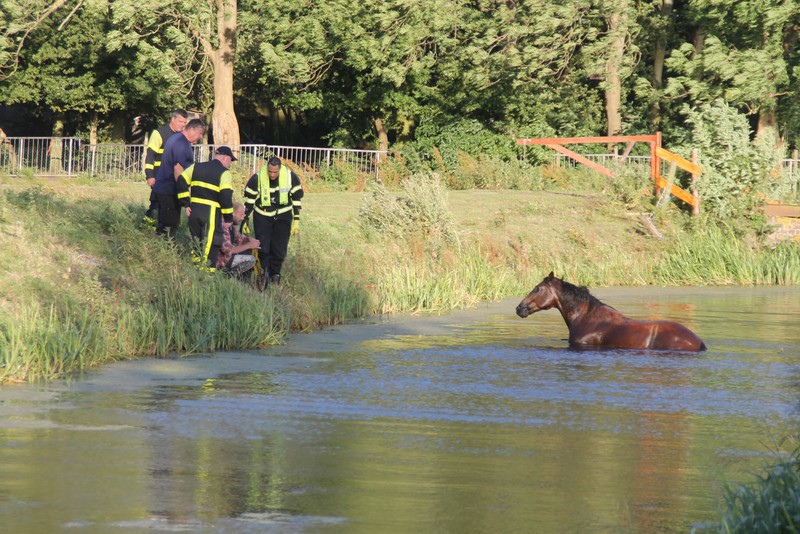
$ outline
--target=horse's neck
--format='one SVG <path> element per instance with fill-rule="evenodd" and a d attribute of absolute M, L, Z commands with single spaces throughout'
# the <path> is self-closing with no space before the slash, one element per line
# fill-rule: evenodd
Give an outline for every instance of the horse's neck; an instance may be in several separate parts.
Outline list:
<path fill-rule="evenodd" d="M 622 314 L 614 308 L 605 304 L 594 304 L 587 300 L 578 303 L 572 306 L 565 306 L 563 303 L 559 302 L 557 307 L 561 313 L 566 325 L 570 328 L 575 323 L 585 318 L 599 319 L 618 316 Z"/>

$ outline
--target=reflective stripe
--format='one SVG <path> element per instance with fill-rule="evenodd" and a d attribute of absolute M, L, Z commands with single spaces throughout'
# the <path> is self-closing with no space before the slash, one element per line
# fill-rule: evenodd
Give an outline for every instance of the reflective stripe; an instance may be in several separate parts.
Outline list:
<path fill-rule="evenodd" d="M 294 208 L 290 205 L 273 211 L 266 211 L 262 209 L 257 206 L 254 207 L 254 211 L 264 216 L 271 217 L 279 215 L 286 212 L 290 211 Z"/>
<path fill-rule="evenodd" d="M 220 204 L 216 203 L 216 208 L 211 203 L 212 208 L 210 211 L 208 231 L 207 235 L 205 237 L 205 247 L 204 251 L 203 264 L 207 266 L 210 250 L 213 242 L 213 238 L 216 230 L 217 216 L 216 210 Z M 212 266 L 211 265 L 212 273 L 216 266 Z M 199 202 L 203 204 L 207 202 Z"/>
<path fill-rule="evenodd" d="M 218 201 L 208 200 L 209 199 L 196 198 L 192 198 L 191 202 L 194 204 L 201 204 L 210 206 L 216 208 L 220 208 L 220 205 Z"/>
<path fill-rule="evenodd" d="M 215 192 L 219 192 L 222 188 L 220 186 L 200 181 L 193 181 L 190 185 L 194 188 L 204 188 Z"/>

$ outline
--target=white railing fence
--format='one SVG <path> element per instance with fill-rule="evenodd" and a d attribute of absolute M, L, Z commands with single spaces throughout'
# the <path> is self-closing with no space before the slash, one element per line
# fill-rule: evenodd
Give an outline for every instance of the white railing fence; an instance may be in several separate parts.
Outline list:
<path fill-rule="evenodd" d="M 0 137 L 0 173 L 10 175 L 30 173 L 34 175 L 67 176 L 85 175 L 113 180 L 143 177 L 145 147 L 141 145 L 119 144 L 105 144 L 89 145 L 74 137 Z M 272 155 L 287 160 L 303 171 L 319 175 L 341 164 L 360 173 L 380 179 L 380 164 L 387 159 L 387 151 L 286 146 L 257 144 L 246 144 L 231 147 L 238 159 L 234 164 L 234 170 L 248 176 L 258 170 Z M 629 156 L 623 160 L 617 154 L 593 154 L 585 156 L 590 160 L 610 168 L 620 164 L 627 166 L 640 166 L 649 173 L 650 156 Z M 800 185 L 800 159 L 795 158 L 782 160 L 782 179 L 789 184 L 793 192 L 797 192 Z M 195 145 L 195 161 L 207 161 L 213 156 L 214 145 Z M 575 167 L 578 163 L 560 154 L 554 154 L 554 163 L 563 167 Z M 669 162 L 663 162 L 662 176 L 668 171 Z"/>
<path fill-rule="evenodd" d="M 143 176 L 145 149 L 144 145 L 114 144 L 89 145 L 76 138 L 43 138 L 1 137 L 0 142 L 0 173 L 12 175 L 30 173 L 34 175 L 65 176 L 85 175 L 110 179 L 120 179 Z M 337 165 L 346 164 L 357 172 L 379 179 L 380 163 L 386 159 L 387 151 L 303 147 L 247 144 L 231 147 L 238 159 L 234 168 L 244 174 L 256 172 L 272 156 L 276 156 L 307 172 L 318 174 Z M 215 145 L 195 145 L 195 161 L 208 161 L 213 155 Z"/>

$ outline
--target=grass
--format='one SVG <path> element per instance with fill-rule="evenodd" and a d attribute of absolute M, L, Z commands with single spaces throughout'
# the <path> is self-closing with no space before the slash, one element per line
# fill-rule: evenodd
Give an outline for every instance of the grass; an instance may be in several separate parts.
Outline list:
<path fill-rule="evenodd" d="M 525 293 L 551 270 L 574 283 L 592 286 L 619 285 L 797 284 L 800 280 L 800 250 L 794 242 L 773 248 L 743 239 L 724 226 L 690 224 L 677 210 L 660 213 L 656 222 L 665 240 L 654 239 L 626 203 L 594 191 L 445 190 L 430 174 L 406 178 L 399 189 L 357 192 L 323 192 L 311 185 L 304 199 L 300 236 L 291 241 L 281 287 L 264 295 L 237 281 L 195 272 L 186 252 L 188 239 L 184 223 L 177 249 L 139 227 L 148 191 L 143 183 L 92 183 L 67 179 L 4 178 L 0 184 L 0 265 L 7 274 L 0 281 L 0 381 L 34 380 L 82 370 L 118 359 L 262 347 L 283 342 L 291 330 L 310 330 L 373 314 L 449 310 Z"/>

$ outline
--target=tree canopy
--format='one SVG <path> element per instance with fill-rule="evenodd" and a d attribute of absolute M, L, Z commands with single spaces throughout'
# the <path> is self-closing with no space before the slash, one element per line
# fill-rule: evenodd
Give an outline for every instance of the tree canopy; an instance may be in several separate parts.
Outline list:
<path fill-rule="evenodd" d="M 7 0 L 0 4 L 0 105 L 22 104 L 42 116 L 57 117 L 65 132 L 81 133 L 96 129 L 101 137 L 114 138 L 123 123 L 138 115 L 164 121 L 170 108 L 186 107 L 210 121 L 215 142 L 242 142 L 386 148 L 393 144 L 425 142 L 455 132 L 454 125 L 467 125 L 471 136 L 477 127 L 500 137 L 663 133 L 666 142 L 682 143 L 701 109 L 720 101 L 747 119 L 759 133 L 776 132 L 784 146 L 799 146 L 800 110 L 797 98 L 799 3 L 779 0 L 567 0 L 557 3 L 544 0 L 383 0 L 300 2 L 289 0 L 212 0 L 201 4 L 184 0 Z"/>

